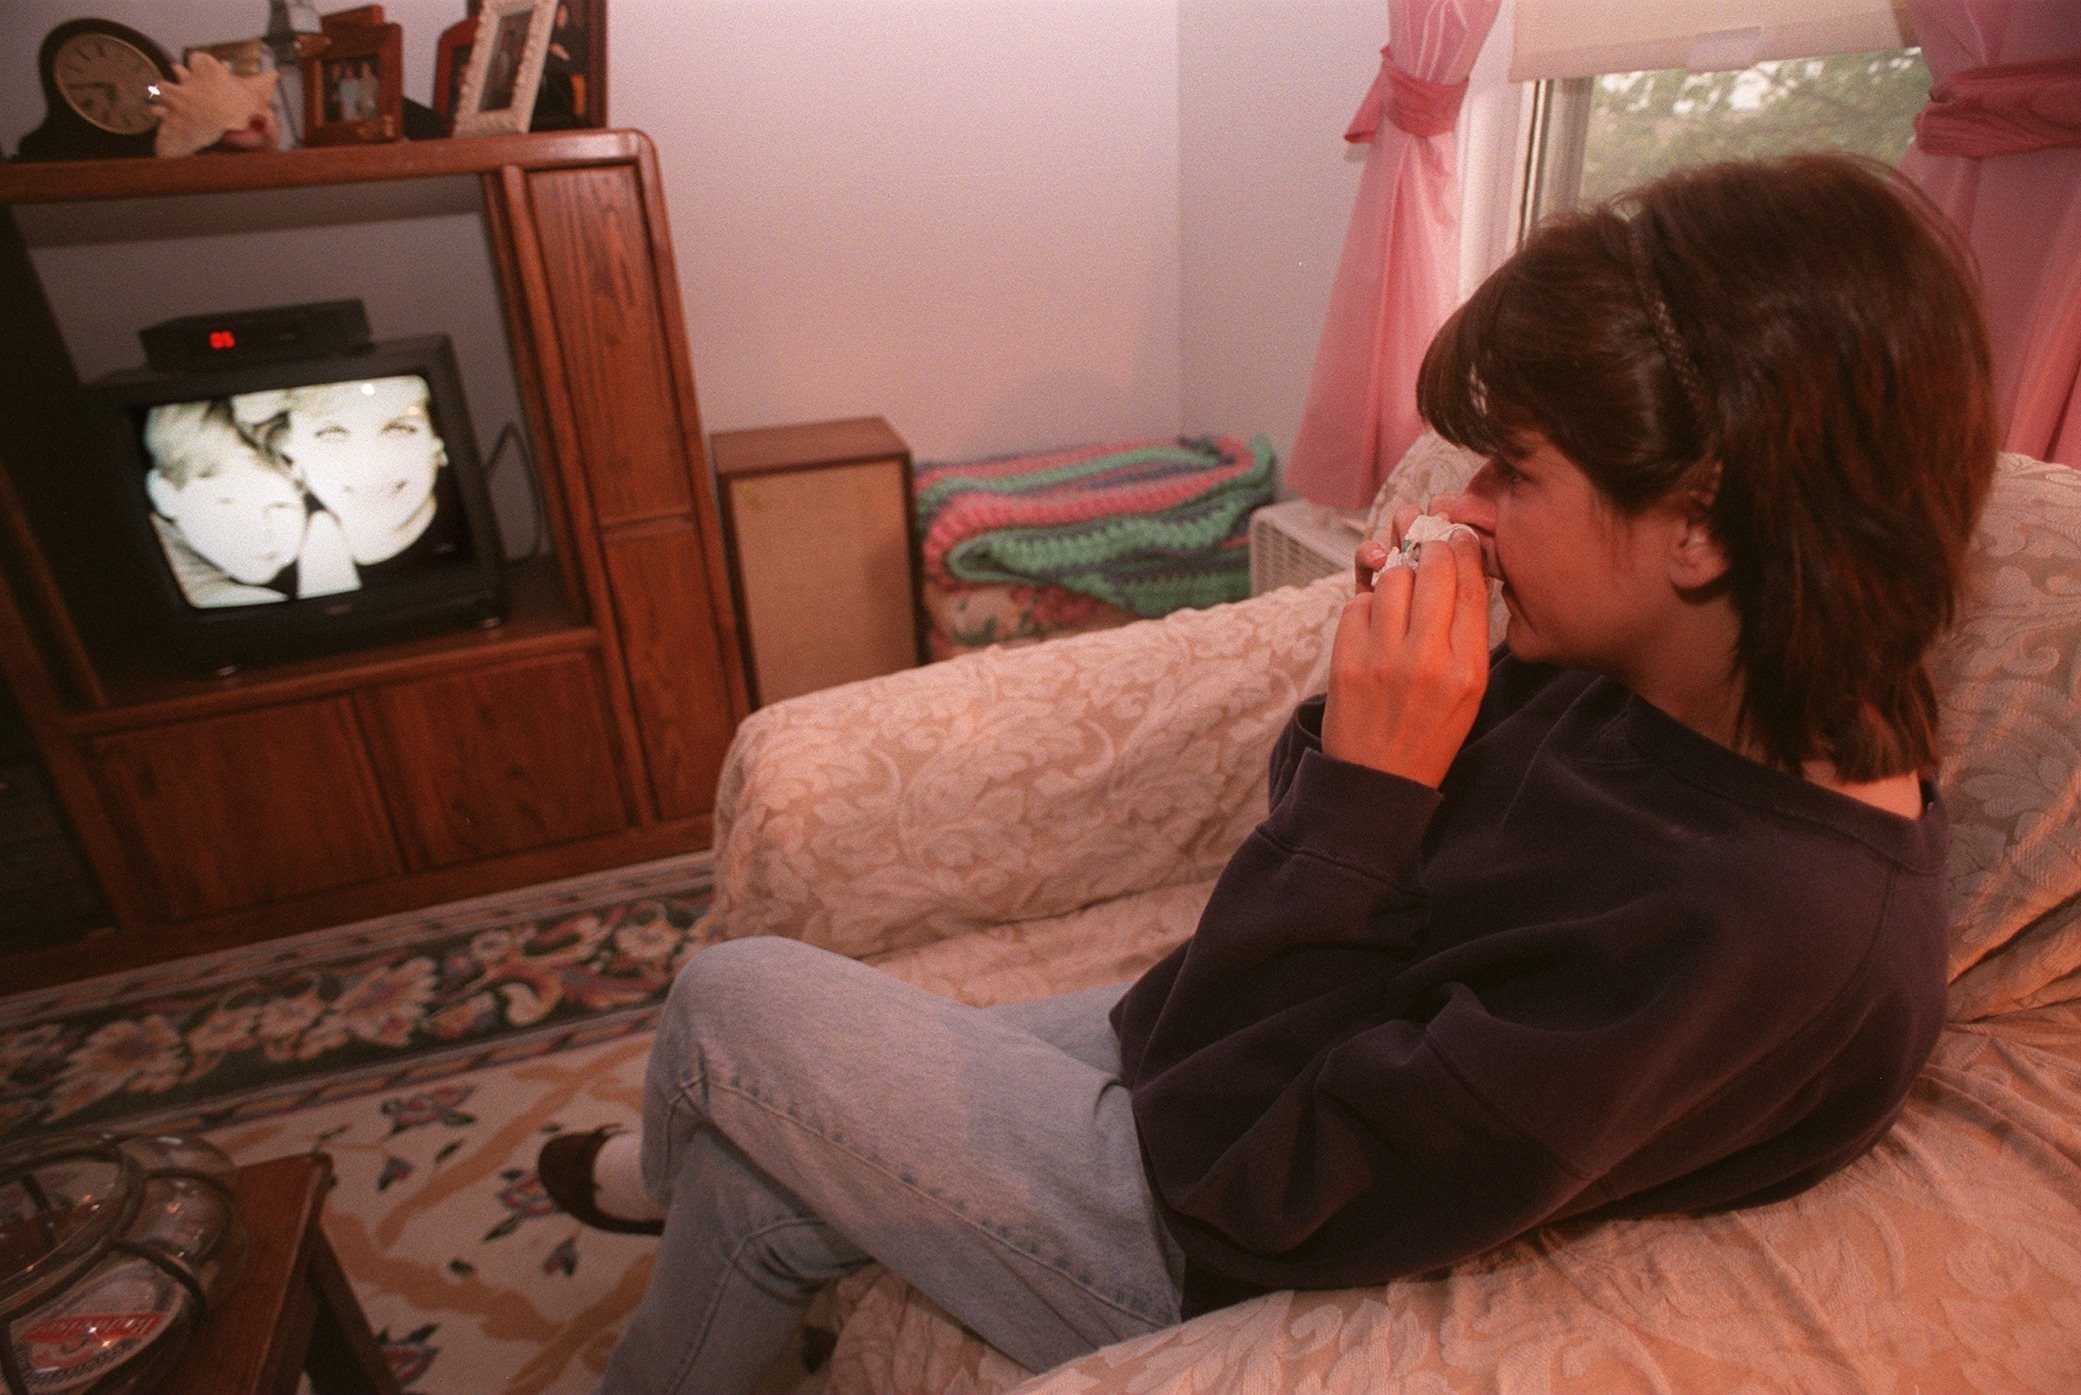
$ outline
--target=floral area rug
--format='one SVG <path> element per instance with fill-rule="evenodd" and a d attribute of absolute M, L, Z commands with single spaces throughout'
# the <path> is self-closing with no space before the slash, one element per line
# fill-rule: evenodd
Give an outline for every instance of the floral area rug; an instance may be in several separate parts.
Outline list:
<path fill-rule="evenodd" d="M 641 1033 L 450 1076 L 437 1082 L 320 1104 L 216 1129 L 207 1135 L 240 1163 L 318 1149 L 332 1157 L 337 1183 L 325 1206 L 324 1227 L 402 1387 L 413 1395 L 582 1395 L 594 1388 L 616 1335 L 648 1283 L 656 1241 L 585 1229 L 550 1206 L 534 1173 L 540 1142 L 560 1129 L 584 1129 L 637 1118 L 649 1033 Z"/>
<path fill-rule="evenodd" d="M 648 1285 L 657 1241 L 587 1229 L 555 1209 L 541 1188 L 534 1166 L 542 1142 L 561 1131 L 637 1125 L 651 1033 L 642 1031 L 408 1086 L 323 1102 L 213 1129 L 207 1136 L 241 1164 L 317 1149 L 331 1156 L 337 1181 L 325 1209 L 324 1227 L 393 1369 L 409 1395 L 585 1395 L 596 1387 L 616 1338 Z M 804 1395 L 823 1386 L 830 1319 L 816 1308 L 800 1342 L 768 1373 L 762 1395 Z"/>
<path fill-rule="evenodd" d="M 588 1230 L 553 1209 L 534 1174 L 540 1143 L 560 1130 L 636 1123 L 652 1025 L 677 968 L 706 941 L 698 922 L 709 900 L 711 859 L 704 853 L 0 1000 L 0 1138 L 61 1129 L 199 1132 L 243 1164 L 298 1152 L 325 1151 L 336 1170 L 324 1227 L 402 1385 L 412 1395 L 581 1395 L 595 1386 L 614 1340 L 649 1279 L 655 1241 Z M 778 1366 L 767 1388 L 787 1391 L 814 1380 L 798 1358 Z"/>
<path fill-rule="evenodd" d="M 210 1128 L 578 1046 L 648 1028 L 678 968 L 699 945 L 695 927 L 709 900 L 711 858 L 703 853 L 131 972 L 0 1000 L 0 1141 L 13 1134 L 72 1128 Z"/>

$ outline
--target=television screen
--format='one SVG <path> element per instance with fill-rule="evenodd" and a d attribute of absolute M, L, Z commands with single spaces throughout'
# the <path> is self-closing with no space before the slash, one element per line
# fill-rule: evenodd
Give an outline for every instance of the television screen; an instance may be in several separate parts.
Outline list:
<path fill-rule="evenodd" d="M 135 517 L 130 533 L 145 543 L 169 625 L 207 667 L 220 668 L 383 639 L 428 624 L 496 619 L 499 566 L 496 536 L 449 342 L 438 336 L 374 346 L 362 352 L 181 374 L 120 373 L 94 386 Z"/>
<path fill-rule="evenodd" d="M 255 605 L 349 592 L 429 564 L 470 556 L 470 540 L 444 440 L 432 420 L 430 384 L 418 373 L 238 393 L 228 397 L 158 404 L 140 409 L 138 426 L 147 462 L 145 481 L 155 532 L 186 605 L 197 608 Z"/>

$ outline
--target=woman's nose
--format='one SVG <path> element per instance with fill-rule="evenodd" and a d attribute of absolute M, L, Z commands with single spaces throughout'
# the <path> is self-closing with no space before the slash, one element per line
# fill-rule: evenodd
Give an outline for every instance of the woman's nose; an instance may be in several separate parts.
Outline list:
<path fill-rule="evenodd" d="M 1466 493 L 1438 496 L 1431 501 L 1430 510 L 1453 522 L 1467 525 L 1485 536 L 1493 534 L 1496 518 L 1496 511 L 1491 497 L 1483 487 L 1483 475 L 1489 473 L 1485 467 L 1470 483 Z"/>

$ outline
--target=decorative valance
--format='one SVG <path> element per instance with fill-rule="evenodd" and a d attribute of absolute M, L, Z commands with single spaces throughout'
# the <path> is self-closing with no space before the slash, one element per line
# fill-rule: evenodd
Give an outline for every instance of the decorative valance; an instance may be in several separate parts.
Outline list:
<path fill-rule="evenodd" d="M 1913 42 L 1904 12 L 1887 0 L 1517 0 L 1511 80 L 1518 81 L 1673 68 L 1706 71 L 1743 68 L 1769 60 L 1903 47 Z"/>

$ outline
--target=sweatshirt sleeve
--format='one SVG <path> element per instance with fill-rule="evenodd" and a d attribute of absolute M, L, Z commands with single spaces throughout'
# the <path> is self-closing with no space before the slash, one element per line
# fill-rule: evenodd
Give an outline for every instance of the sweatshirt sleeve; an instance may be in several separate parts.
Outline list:
<path fill-rule="evenodd" d="M 1193 937 L 1148 973 L 1115 1011 L 1130 1081 L 1165 1070 L 1202 1047 L 1221 1043 L 1231 1032 L 1320 1000 L 1325 982 L 1379 981 L 1385 959 L 1421 925 L 1422 898 L 1407 879 L 1440 796 L 1428 786 L 1323 755 L 1319 735 L 1322 700 L 1306 701 L 1291 719 L 1272 756 L 1270 813 L 1225 866 Z M 1236 975 L 1249 991 L 1202 995 L 1198 987 Z M 1163 1022 L 1163 1007 L 1182 988 L 1192 1005 Z M 1324 957 L 1347 960 L 1343 971 L 1329 971 Z"/>
<path fill-rule="evenodd" d="M 1580 1192 L 1585 1182 L 1493 1110 L 1434 1047 L 1422 1016 L 1395 1016 L 1382 1009 L 1382 984 L 1423 949 L 1426 903 L 1413 874 L 1439 791 L 1321 753 L 1318 701 L 1295 713 L 1273 759 L 1271 813 L 1235 854 L 1213 890 L 1197 932 L 1130 989 L 1113 1015 L 1151 1186 L 1189 1262 L 1186 1301 L 1194 1313 L 1253 1290 L 1379 1282 L 1385 1252 L 1393 1272 L 1422 1272 L 1508 1239 L 1555 1211 L 1555 1197 Z"/>
<path fill-rule="evenodd" d="M 1570 1032 L 1568 1081 L 1539 1078 L 1553 1062 L 1551 1033 L 1505 1021 L 1467 982 L 1437 982 L 1413 1001 L 1391 1003 L 1385 986 L 1427 953 L 1428 908 L 1414 869 L 1440 795 L 1427 786 L 1324 756 L 1316 736 L 1319 705 L 1303 706 L 1280 745 L 1272 809 L 1219 878 L 1195 935 L 1138 981 L 1114 1011 L 1148 1174 L 1167 1223 L 1189 1259 L 1187 1300 L 1196 1312 L 1215 1305 L 1199 1295 L 1371 1283 L 1441 1267 L 1501 1243 L 1570 1208 L 1595 1185 L 1595 1173 L 1572 1165 L 1511 1116 L 1513 1086 L 1554 1087 L 1597 1115 L 1596 1074 L 1622 1080 L 1623 1040 L 1594 1044 Z M 1502 989 L 1566 995 L 1581 965 L 1557 964 Z"/>
<path fill-rule="evenodd" d="M 1439 796 L 1428 786 L 1328 757 L 1320 750 L 1318 700 L 1299 710 L 1274 753 L 1271 812 L 1227 864 L 1193 937 L 1132 987 L 1114 1013 L 1148 1171 L 1171 1228 L 1204 1284 L 1210 1273 L 1265 1288 L 1377 1281 L 1378 1273 L 1338 1274 L 1340 1263 L 1377 1264 L 1380 1237 L 1346 1234 L 1372 1206 L 1358 1203 L 1383 1187 L 1405 1189 L 1411 1225 L 1405 1237 L 1409 1271 L 1453 1260 L 1524 1228 L 1513 1215 L 1471 1215 L 1464 1198 L 1425 1193 L 1431 1178 L 1467 1176 L 1469 1166 L 1520 1175 L 1537 1148 L 1522 1139 L 1500 1152 L 1491 1144 L 1501 1124 L 1427 1049 L 1423 1022 L 1383 1018 L 1380 985 L 1422 945 L 1427 906 L 1411 875 Z"/>
<path fill-rule="evenodd" d="M 1187 1258 L 1185 1303 L 1192 1313 L 1256 1290 L 1375 1284 L 1457 1263 L 1547 1223 L 1647 1194 L 1685 1208 L 1737 1201 L 1855 1155 L 1892 1116 L 1941 1019 L 1942 886 L 1940 849 L 1907 865 L 1867 844 L 1873 827 L 1851 819 L 1855 837 L 1816 834 L 1814 795 L 1783 816 L 1696 790 L 1697 766 L 1678 777 L 1609 757 L 1610 710 L 1592 706 L 1567 727 L 1545 712 L 1464 752 L 1445 792 L 1325 756 L 1319 744 L 1320 703 L 1304 704 L 1278 745 L 1269 813 L 1218 879 L 1195 934 L 1130 988 L 1113 1013 L 1146 1170 L 1160 1212 Z M 1502 753 L 1511 741 L 1543 753 L 1536 767 Z M 1902 946 L 1929 943 L 1929 971 Z"/>

